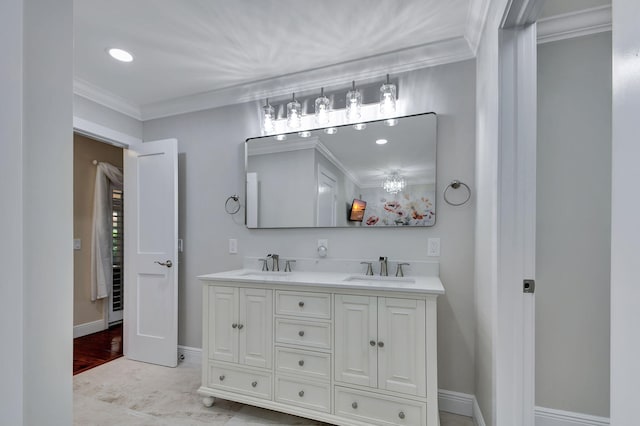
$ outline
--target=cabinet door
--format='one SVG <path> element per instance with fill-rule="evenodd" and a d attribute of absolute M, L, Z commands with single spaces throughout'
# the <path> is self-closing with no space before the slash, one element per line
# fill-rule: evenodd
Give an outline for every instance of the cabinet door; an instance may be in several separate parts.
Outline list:
<path fill-rule="evenodd" d="M 238 331 L 237 327 L 238 315 L 238 289 L 230 287 L 209 286 L 209 293 L 208 328 L 209 332 L 208 337 L 208 353 L 209 359 L 231 362 L 238 362 Z"/>
<path fill-rule="evenodd" d="M 426 396 L 426 367 L 425 300 L 387 298 L 379 297 L 378 302 L 378 341 L 383 345 L 378 347 L 378 387 L 382 389 L 419 396 Z"/>
<path fill-rule="evenodd" d="M 377 309 L 376 297 L 348 295 L 335 295 L 335 381 L 373 387 L 377 387 L 377 350 L 376 313 Z"/>
<path fill-rule="evenodd" d="M 239 363 L 252 366 L 266 368 L 270 368 L 272 364 L 273 320 L 273 315 L 272 290 L 241 288 L 240 290 L 239 343 Z"/>

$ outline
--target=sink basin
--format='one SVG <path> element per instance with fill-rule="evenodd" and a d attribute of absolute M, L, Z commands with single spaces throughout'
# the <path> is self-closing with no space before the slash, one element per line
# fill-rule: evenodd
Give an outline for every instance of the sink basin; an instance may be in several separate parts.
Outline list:
<path fill-rule="evenodd" d="M 396 277 L 373 275 L 374 276 L 360 275 L 353 275 L 348 277 L 343 281 L 356 282 L 394 282 L 415 283 L 415 279 L 407 277 Z"/>

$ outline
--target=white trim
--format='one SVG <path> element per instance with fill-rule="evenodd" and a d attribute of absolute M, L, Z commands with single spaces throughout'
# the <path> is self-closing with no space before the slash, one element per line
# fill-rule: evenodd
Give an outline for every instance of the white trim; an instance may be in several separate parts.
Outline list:
<path fill-rule="evenodd" d="M 73 118 L 73 127 L 75 132 L 82 135 L 123 148 L 127 148 L 131 145 L 134 145 L 143 141 L 139 138 L 128 135 L 85 119 L 75 116 Z"/>
<path fill-rule="evenodd" d="M 612 30 L 612 12 L 611 5 L 602 6 L 540 19 L 537 24 L 538 28 L 538 43 L 540 44 L 570 38 L 608 31 Z"/>
<path fill-rule="evenodd" d="M 535 407 L 536 426 L 607 426 L 611 424 L 609 418 L 595 416 L 579 413 L 541 407 Z"/>
<path fill-rule="evenodd" d="M 470 48 L 473 53 L 474 57 L 476 56 L 483 31 L 486 24 L 490 2 L 490 0 L 476 0 L 470 2 L 466 23 L 465 32 L 465 38 L 469 44 Z"/>
<path fill-rule="evenodd" d="M 178 359 L 179 363 L 185 363 L 189 364 L 202 365 L 202 348 L 197 348 L 180 345 L 178 345 Z"/>
<path fill-rule="evenodd" d="M 438 65 L 472 59 L 474 55 L 464 37 L 457 37 L 449 39 L 375 56 L 298 73 L 280 76 L 268 79 L 183 97 L 142 105 L 141 110 L 142 121 L 170 116 L 234 104 L 288 96 L 293 92 L 301 94 L 308 92 L 317 91 L 319 87 L 329 88 L 346 86 L 354 79 L 364 84 L 378 80 L 387 73 L 395 74 Z"/>
<path fill-rule="evenodd" d="M 73 327 L 73 338 L 81 337 L 84 336 L 105 330 L 105 323 L 103 319 L 98 320 L 94 321 L 77 325 Z"/>
<path fill-rule="evenodd" d="M 438 396 L 439 410 L 455 414 L 469 417 L 473 417 L 473 406 L 475 398 L 474 395 L 440 389 L 438 391 Z"/>
<path fill-rule="evenodd" d="M 486 426 L 482 413 L 476 398 L 475 399 L 475 395 L 473 398 L 473 413 L 472 417 L 476 426 Z"/>
<path fill-rule="evenodd" d="M 141 116 L 140 107 L 136 104 L 126 99 L 105 90 L 89 82 L 78 78 L 74 78 L 73 85 L 74 94 L 85 98 L 138 120 L 141 120 Z"/>

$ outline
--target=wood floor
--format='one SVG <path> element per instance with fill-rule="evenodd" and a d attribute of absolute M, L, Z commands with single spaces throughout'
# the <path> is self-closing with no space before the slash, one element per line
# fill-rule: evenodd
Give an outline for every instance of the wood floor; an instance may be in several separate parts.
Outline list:
<path fill-rule="evenodd" d="M 112 360 L 123 356 L 122 339 L 123 331 L 121 323 L 113 326 L 106 330 L 96 333 L 74 339 L 73 364 L 73 374 L 75 375 Z"/>

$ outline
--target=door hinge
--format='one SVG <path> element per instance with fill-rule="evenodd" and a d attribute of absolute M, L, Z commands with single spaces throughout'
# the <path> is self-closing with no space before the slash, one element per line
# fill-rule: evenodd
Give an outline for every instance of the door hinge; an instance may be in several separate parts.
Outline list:
<path fill-rule="evenodd" d="M 523 282 L 523 292 L 526 293 L 535 293 L 535 280 L 531 279 L 524 279 Z"/>

